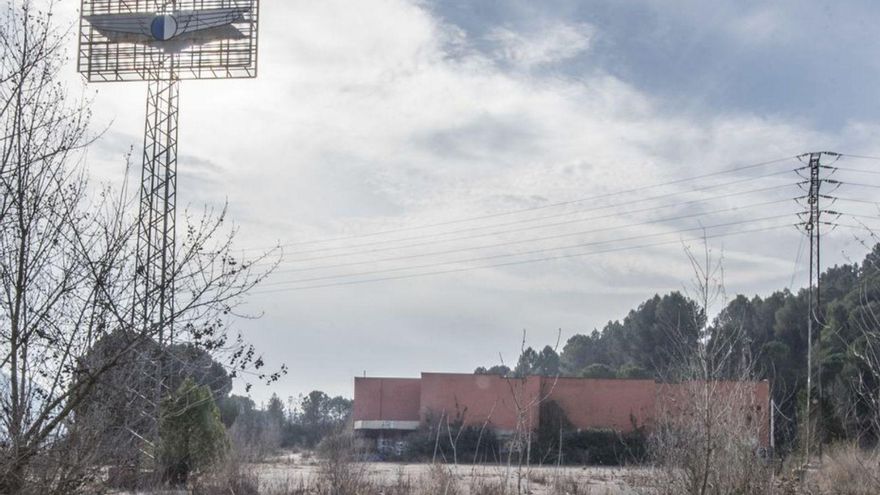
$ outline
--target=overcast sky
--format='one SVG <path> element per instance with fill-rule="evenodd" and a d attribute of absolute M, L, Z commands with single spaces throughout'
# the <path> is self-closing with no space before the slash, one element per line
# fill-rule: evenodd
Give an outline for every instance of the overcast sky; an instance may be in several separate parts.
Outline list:
<path fill-rule="evenodd" d="M 283 267 L 249 299 L 248 310 L 265 313 L 261 319 L 234 323 L 263 353 L 271 367 L 286 362 L 291 372 L 272 388 L 258 387 L 251 392 L 259 401 L 274 391 L 284 398 L 317 389 L 351 396 L 353 375 L 416 376 L 421 371 L 471 372 L 475 366 L 515 361 L 523 329 L 531 345 L 540 346 L 601 327 L 654 294 L 683 289 L 690 276 L 681 242 L 694 245 L 700 226 L 728 225 L 708 229 L 709 235 L 777 227 L 763 232 L 712 239 L 713 248 L 724 253 L 728 293 L 763 294 L 805 281 L 805 256 L 798 257 L 802 237 L 793 227 L 796 209 L 795 160 L 624 194 L 614 193 L 817 150 L 877 156 L 880 109 L 880 37 L 875 30 L 880 8 L 876 1 L 784 1 L 456 0 L 263 0 L 259 76 L 257 80 L 186 82 L 182 86 L 179 197 L 192 208 L 229 202 L 230 217 L 239 225 L 241 249 L 285 244 Z M 125 151 L 142 143 L 145 84 L 93 85 L 96 127 L 111 126 L 89 153 L 89 169 L 100 180 L 120 181 Z M 864 251 L 847 228 L 828 235 L 825 259 L 830 263 L 862 258 Z M 838 196 L 874 200 L 879 190 L 851 185 Z M 880 171 L 880 162 L 844 158 L 838 165 Z M 837 178 L 868 184 L 880 184 L 880 175 L 851 173 Z M 871 214 L 870 206 L 840 202 L 837 210 Z M 469 270 L 474 267 L 560 256 L 554 260 Z M 74 21 L 74 1 L 61 17 Z M 620 250 L 663 241 L 663 246 Z M 398 279 L 344 285 L 379 278 Z M 71 85 L 80 84 L 71 67 Z"/>

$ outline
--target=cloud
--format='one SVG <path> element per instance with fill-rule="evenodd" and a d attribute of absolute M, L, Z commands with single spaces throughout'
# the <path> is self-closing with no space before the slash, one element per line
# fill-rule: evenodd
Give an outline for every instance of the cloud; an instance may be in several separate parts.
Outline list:
<path fill-rule="evenodd" d="M 268 51 L 275 76 L 246 89 L 247 111 L 274 125 L 230 130 L 254 145 L 245 149 L 222 136 L 211 136 L 222 148 L 213 152 L 230 175 L 228 188 L 233 207 L 272 225 L 270 230 L 251 225 L 249 245 L 261 245 L 260 238 L 310 240 L 417 226 L 582 198 L 805 151 L 817 142 L 838 140 L 797 120 L 720 108 L 701 116 L 667 107 L 665 99 L 603 70 L 563 76 L 553 66 L 589 52 L 596 33 L 567 24 L 554 32 L 528 27 L 493 28 L 495 48 L 487 50 L 483 38 L 464 36 L 446 21 L 406 2 L 371 2 L 361 24 L 342 2 L 296 4 L 303 25 L 284 29 L 284 45 Z M 293 371 L 331 383 L 347 383 L 347 376 L 367 368 L 369 373 L 413 374 L 422 369 L 468 370 L 515 343 L 523 326 L 537 343 L 552 337 L 560 325 L 568 332 L 600 326 L 655 292 L 680 289 L 689 276 L 679 240 L 700 236 L 692 232 L 658 238 L 673 240 L 668 246 L 371 284 L 258 296 L 269 316 L 253 326 L 266 329 L 265 341 L 296 340 L 317 349 L 332 346 L 351 369 L 335 369 L 319 379 L 307 371 L 312 359 L 296 352 Z M 402 242 L 357 249 L 347 247 L 365 240 L 330 244 L 340 256 L 298 266 L 365 261 L 366 265 L 298 274 L 278 273 L 272 282 L 447 262 L 438 268 L 397 271 L 394 276 L 493 264 L 459 260 L 700 227 L 695 218 L 493 249 L 475 249 L 482 245 L 633 224 L 641 219 L 673 218 L 677 209 L 597 220 L 575 210 L 583 204 L 568 208 L 583 223 L 444 243 L 438 234 L 419 248 L 401 248 Z M 756 264 L 778 248 L 795 251 L 797 237 L 767 234 L 767 248 L 737 237 L 725 240 L 731 273 L 749 269 L 731 280 L 730 291 L 775 289 L 789 282 L 792 266 L 780 262 Z M 409 256 L 459 247 L 467 252 L 392 262 L 369 262 L 379 257 Z M 655 193 L 679 193 L 668 202 L 711 196 L 690 193 L 687 185 L 659 189 Z M 551 252 L 562 255 L 631 246 L 634 241 Z M 469 234 L 496 232 L 498 220 L 455 225 L 477 229 Z M 746 209 L 712 218 L 718 223 L 735 221 L 763 211 Z M 443 233 L 449 226 L 398 234 L 387 239 Z M 588 205 L 595 206 L 638 199 L 640 195 L 621 195 Z M 585 37 L 568 50 L 560 40 L 576 31 Z M 362 348 L 386 349 L 377 360 L 363 355 Z M 712 202 L 713 208 L 736 207 L 737 198 Z M 457 337 L 474 339 L 467 350 L 454 343 Z M 395 248 L 379 253 L 345 254 L 388 246 Z M 725 192 L 772 184 L 761 180 Z M 283 94 L 282 103 L 255 95 Z M 744 206 L 768 197 L 739 198 Z M 291 247 L 287 259 L 302 258 Z M 542 257 L 526 254 L 509 260 Z M 399 29 L 387 28 L 390 18 Z"/>
<path fill-rule="evenodd" d="M 560 63 L 580 55 L 589 49 L 591 40 L 595 32 L 594 27 L 586 23 L 572 24 L 557 22 L 552 24 L 544 25 L 529 32 L 516 31 L 506 27 L 495 27 L 486 35 L 486 39 L 493 48 L 493 54 L 495 59 L 504 63 L 521 68 L 528 69 Z"/>
<path fill-rule="evenodd" d="M 796 25 L 792 24 L 790 18 L 783 12 L 778 9 L 770 7 L 765 7 L 752 10 L 743 15 L 732 17 L 729 26 L 730 31 L 737 39 L 746 44 L 755 45 L 764 45 L 769 42 L 778 43 L 785 43 L 794 37 Z"/>
<path fill-rule="evenodd" d="M 525 252 L 546 249 L 568 258 L 380 283 L 257 295 L 251 302 L 266 318 L 239 323 L 271 362 L 287 362 L 292 370 L 281 396 L 321 388 L 333 393 L 350 393 L 350 377 L 361 372 L 412 375 L 424 369 L 466 371 L 495 360 L 499 351 L 514 360 L 523 327 L 537 346 L 553 340 L 561 326 L 565 337 L 617 318 L 653 293 L 679 289 L 689 276 L 680 243 L 698 236 L 699 218 L 666 219 L 701 211 L 740 207 L 703 221 L 708 225 L 789 212 L 780 207 L 749 208 L 751 204 L 799 193 L 795 190 L 731 197 L 688 208 L 660 206 L 779 184 L 795 177 L 766 178 L 701 193 L 691 182 L 620 195 L 615 192 L 817 149 L 870 150 L 878 134 L 876 115 L 825 128 L 814 125 L 811 94 L 775 90 L 761 78 L 780 69 L 769 61 L 799 58 L 769 42 L 761 55 L 732 42 L 740 35 L 772 40 L 778 30 L 772 18 L 735 18 L 743 23 L 736 36 L 723 18 L 701 28 L 697 19 L 709 8 L 704 2 L 693 19 L 660 1 L 650 9 L 628 7 L 626 2 L 514 2 L 459 2 L 460 17 L 449 16 L 451 2 L 411 2 L 403 0 L 321 1 L 267 2 L 262 18 L 260 78 L 244 81 L 183 82 L 180 146 L 183 167 L 200 166 L 179 182 L 180 203 L 230 201 L 230 216 L 240 225 L 240 247 L 270 246 L 276 242 L 309 242 L 342 237 L 348 240 L 287 247 L 286 270 L 365 261 L 363 266 L 275 274 L 269 282 L 295 288 L 297 279 L 444 262 L 443 268 L 474 268 L 495 263 L 466 259 L 511 254 L 510 261 L 541 257 Z M 764 292 L 790 283 L 799 238 L 790 230 L 724 240 L 731 292 Z M 116 157 L 125 147 L 126 136 L 141 136 L 144 86 L 102 85 L 95 118 L 116 121 L 104 154 Z M 564 246 L 665 233 L 670 245 L 627 251 L 637 240 L 569 249 Z M 461 219 L 562 202 L 571 205 L 460 223 Z M 625 214 L 648 194 L 668 194 L 655 211 Z M 764 169 L 699 182 L 704 185 L 758 176 Z M 456 249 L 462 252 L 380 262 L 374 260 Z M 541 227 L 549 213 L 572 223 Z M 396 229 L 409 229 L 390 235 L 359 238 L 355 236 Z M 780 110 L 786 97 L 797 103 L 795 113 Z M 405 238 L 418 236 L 423 245 L 407 249 Z M 312 263 L 291 261 L 315 255 L 329 257 Z M 830 236 L 828 253 L 835 253 L 837 233 Z M 430 269 L 409 269 L 394 273 L 419 274 Z M 786 171 L 797 162 L 766 169 Z M 528 241 L 490 249 L 484 245 Z M 737 7 L 730 2 L 718 17 Z M 359 244 L 384 241 L 367 249 Z M 504 231 L 534 225 L 533 230 Z"/>

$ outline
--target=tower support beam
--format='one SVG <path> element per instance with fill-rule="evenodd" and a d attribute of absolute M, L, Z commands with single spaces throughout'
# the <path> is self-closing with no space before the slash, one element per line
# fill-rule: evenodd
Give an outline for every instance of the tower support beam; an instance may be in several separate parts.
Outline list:
<path fill-rule="evenodd" d="M 149 82 L 139 209 L 136 266 L 135 300 L 133 319 L 134 328 L 151 329 L 150 334 L 159 335 L 160 344 L 166 344 L 173 338 L 175 247 L 175 242 L 178 124 L 179 82 L 170 70 L 158 70 Z"/>
<path fill-rule="evenodd" d="M 173 56 L 168 56 L 158 63 L 149 82 L 146 110 L 142 173 L 139 194 L 139 208 L 132 327 L 156 338 L 158 354 L 139 358 L 140 363 L 148 367 L 144 371 L 145 384 L 153 390 L 143 390 L 143 396 L 152 398 L 142 402 L 149 411 L 144 411 L 149 423 L 140 440 L 148 446 L 158 440 L 162 398 L 168 393 L 165 381 L 168 367 L 166 349 L 174 340 L 174 306 L 176 258 L 176 212 L 179 82 L 173 71 Z"/>

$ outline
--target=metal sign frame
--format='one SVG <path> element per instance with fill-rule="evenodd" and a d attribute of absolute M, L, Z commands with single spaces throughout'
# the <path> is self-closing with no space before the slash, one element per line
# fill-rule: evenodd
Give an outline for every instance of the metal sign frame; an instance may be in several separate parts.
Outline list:
<path fill-rule="evenodd" d="M 258 50 L 259 0 L 81 0 L 81 11 L 79 31 L 78 70 L 91 82 L 132 81 L 148 81 L 153 78 L 156 65 L 164 66 L 177 80 L 253 78 L 257 76 Z M 157 19 L 204 15 L 225 10 L 241 11 L 241 15 L 227 25 L 203 29 L 192 29 L 179 35 L 159 38 L 151 35 L 151 20 L 155 23 Z M 100 21 L 104 19 L 139 27 L 141 34 L 112 32 L 100 28 Z M 183 31 L 184 22 L 179 22 Z"/>

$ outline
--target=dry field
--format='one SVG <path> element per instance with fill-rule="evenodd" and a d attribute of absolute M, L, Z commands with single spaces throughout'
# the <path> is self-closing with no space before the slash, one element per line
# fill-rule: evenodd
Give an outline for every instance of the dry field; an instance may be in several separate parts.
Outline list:
<path fill-rule="evenodd" d="M 676 494 L 690 492 L 681 489 L 680 484 L 669 484 L 671 472 L 645 467 L 524 467 L 520 470 L 515 467 L 492 465 L 411 464 L 374 462 L 334 462 L 308 455 L 288 453 L 254 464 L 227 464 L 193 479 L 188 490 L 165 490 L 142 492 L 157 495 L 459 495 L 585 495 Z M 830 493 L 841 495 L 877 495 L 880 491 L 880 453 L 862 451 L 854 447 L 831 448 L 822 463 L 815 464 L 800 476 L 789 466 L 780 466 L 780 472 L 741 490 L 724 485 L 714 485 L 708 492 L 715 494 L 810 495 Z M 120 495 L 132 495 L 132 492 L 114 492 Z M 729 465 L 719 465 L 718 469 L 727 469 Z"/>
<path fill-rule="evenodd" d="M 595 495 L 624 495 L 636 493 L 632 486 L 649 477 L 649 468 L 593 467 L 524 467 L 519 471 L 515 466 L 483 465 L 443 465 L 370 462 L 352 463 L 351 468 L 377 486 L 422 486 L 437 475 L 436 470 L 441 469 L 457 482 L 464 495 L 475 491 L 474 487 L 499 486 L 506 480 L 515 494 L 517 483 L 521 483 L 523 493 L 535 495 L 554 495 L 560 491 L 552 489 L 563 484 L 577 486 L 573 493 Z M 320 476 L 321 466 L 317 460 L 300 454 L 286 454 L 249 467 L 264 487 L 276 487 L 280 486 L 295 487 L 309 484 Z"/>

